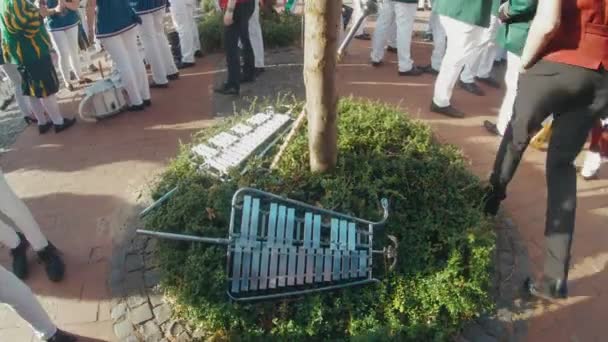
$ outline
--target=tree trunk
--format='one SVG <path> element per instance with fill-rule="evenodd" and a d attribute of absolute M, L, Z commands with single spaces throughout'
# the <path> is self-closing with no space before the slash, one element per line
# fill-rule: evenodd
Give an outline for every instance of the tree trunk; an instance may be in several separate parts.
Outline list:
<path fill-rule="evenodd" d="M 305 0 L 305 38 L 304 61 L 304 78 L 306 89 L 306 109 L 308 121 L 308 128 L 310 159 L 310 167 L 313 172 L 326 172 L 335 167 L 337 160 L 337 103 L 338 99 L 335 81 L 335 73 L 336 69 L 338 36 L 341 14 L 342 0 Z"/>

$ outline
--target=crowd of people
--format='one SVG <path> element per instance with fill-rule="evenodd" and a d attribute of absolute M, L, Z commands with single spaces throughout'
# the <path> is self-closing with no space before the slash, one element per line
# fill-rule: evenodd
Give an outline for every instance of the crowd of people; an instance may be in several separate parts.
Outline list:
<path fill-rule="evenodd" d="M 371 41 L 370 65 L 380 68 L 386 51 L 398 54 L 398 76 L 416 77 L 426 73 L 436 76 L 430 111 L 453 118 L 462 118 L 467 115 L 451 104 L 455 85 L 476 96 L 485 96 L 481 83 L 497 89 L 503 85 L 493 77 L 493 67 L 506 58 L 505 91 L 496 124 L 487 120 L 483 125 L 489 132 L 502 138 L 484 200 L 486 214 L 494 216 L 507 194 L 507 188 L 529 143 L 544 139 L 548 141 L 547 162 L 548 207 L 545 233 L 546 249 L 544 276 L 539 282 L 529 278 L 525 287 L 532 295 L 552 299 L 567 297 L 568 271 L 576 207 L 576 173 L 574 162 L 591 133 L 591 146 L 580 173 L 586 179 L 595 178 L 608 153 L 608 77 L 604 68 L 608 60 L 608 24 L 603 0 L 384 0 L 381 6 L 373 34 L 366 33 L 365 20 L 354 37 Z M 192 67 L 203 54 L 195 16 L 197 3 L 193 0 L 67 0 L 3 0 L 0 6 L 1 67 L 14 86 L 14 96 L 26 122 L 37 125 L 41 135 L 53 128 L 58 133 L 72 127 L 77 120 L 62 115 L 56 95 L 62 86 L 69 90 L 93 82 L 84 75 L 97 69 L 91 61 L 91 54 L 102 49 L 110 56 L 128 96 L 130 111 L 141 111 L 152 104 L 150 88 L 166 88 L 180 76 L 179 70 Z M 0 242 L 11 249 L 13 274 L 0 267 L 0 301 L 10 305 L 29 323 L 40 339 L 57 342 L 74 341 L 75 337 L 60 330 L 53 324 L 22 279 L 28 275 L 26 250 L 31 247 L 43 262 L 50 281 L 62 281 L 65 267 L 58 251 L 46 238 L 26 206 L 13 192 L 0 171 L 0 212 L 12 219 L 19 231 L 0 220 Z M 215 92 L 226 95 L 239 95 L 241 83 L 253 82 L 264 70 L 264 49 L 259 18 L 260 4 L 258 0 L 220 0 L 214 3 L 223 14 L 225 52 L 228 71 L 227 80 Z M 412 58 L 411 50 L 416 12 L 432 8 L 426 40 L 434 44 L 429 63 L 417 65 Z M 164 20 L 168 10 L 180 41 L 180 58 L 175 59 L 165 32 Z M 361 2 L 354 0 L 353 23 L 364 15 Z M 52 50 L 57 54 L 58 76 L 52 56 Z M 296 0 L 286 3 L 287 10 L 293 10 Z M 149 64 L 152 76 L 149 82 L 145 64 Z M 143 45 L 144 55 L 136 47 L 139 41 Z"/>

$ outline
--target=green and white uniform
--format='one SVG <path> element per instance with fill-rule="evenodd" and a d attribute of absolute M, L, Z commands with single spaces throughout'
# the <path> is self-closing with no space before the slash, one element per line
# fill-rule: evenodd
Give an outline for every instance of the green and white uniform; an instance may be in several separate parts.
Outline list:
<path fill-rule="evenodd" d="M 482 36 L 485 28 L 489 27 L 492 2 L 488 0 L 437 0 L 433 7 L 439 15 L 439 20 L 447 35 L 447 48 L 435 86 L 433 101 L 438 107 L 449 107 L 453 89 L 464 66 L 472 62 L 479 50 Z"/>

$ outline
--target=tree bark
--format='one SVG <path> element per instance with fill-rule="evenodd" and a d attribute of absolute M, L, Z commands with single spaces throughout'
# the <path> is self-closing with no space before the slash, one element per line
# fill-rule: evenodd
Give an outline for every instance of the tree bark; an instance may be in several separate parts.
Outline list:
<path fill-rule="evenodd" d="M 327 172 L 335 167 L 337 160 L 337 103 L 338 99 L 335 81 L 335 75 L 337 60 L 337 52 L 338 36 L 341 14 L 342 0 L 305 0 L 305 37 L 304 60 L 304 78 L 306 89 L 306 109 L 308 121 L 309 150 L 310 154 L 310 167 L 312 172 Z"/>

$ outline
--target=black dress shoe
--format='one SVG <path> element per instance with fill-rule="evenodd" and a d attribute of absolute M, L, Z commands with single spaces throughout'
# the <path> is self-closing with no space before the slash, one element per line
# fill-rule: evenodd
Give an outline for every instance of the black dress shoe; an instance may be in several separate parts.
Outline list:
<path fill-rule="evenodd" d="M 61 253 L 57 249 L 52 243 L 48 242 L 47 247 L 37 253 L 39 258 L 43 263 L 45 267 L 46 272 L 49 279 L 54 282 L 58 282 L 62 280 L 64 276 L 65 272 L 65 267 L 64 263 L 59 254 Z"/>
<path fill-rule="evenodd" d="M 0 106 L 0 110 L 4 111 L 15 99 L 15 95 L 14 94 L 9 97 L 3 100 L 2 104 Z"/>
<path fill-rule="evenodd" d="M 203 52 L 201 50 L 197 50 L 194 54 L 194 57 L 197 58 L 203 58 L 204 56 Z"/>
<path fill-rule="evenodd" d="M 171 81 L 176 80 L 178 80 L 180 76 L 179 73 L 180 72 L 178 72 L 173 74 L 167 75 L 167 79 Z"/>
<path fill-rule="evenodd" d="M 371 40 L 371 35 L 368 33 L 362 33 L 364 34 L 357 35 L 353 38 L 360 40 Z"/>
<path fill-rule="evenodd" d="M 413 66 L 409 71 L 403 72 L 400 71 L 398 74 L 400 75 L 398 76 L 419 76 L 423 74 L 423 71 L 419 68 L 415 66 Z"/>
<path fill-rule="evenodd" d="M 251 76 L 245 76 L 241 77 L 240 83 L 243 84 L 251 83 L 255 82 L 255 77 Z"/>
<path fill-rule="evenodd" d="M 144 107 L 150 107 L 152 104 L 151 99 L 146 99 L 148 100 L 143 100 L 143 103 Z"/>
<path fill-rule="evenodd" d="M 481 77 L 477 77 L 476 80 L 485 84 L 491 87 L 496 89 L 500 89 L 501 87 L 500 83 L 492 77 L 483 78 Z"/>
<path fill-rule="evenodd" d="M 145 109 L 145 105 L 142 101 L 142 104 L 138 105 L 132 105 L 127 108 L 128 111 L 133 112 L 137 112 L 144 111 Z"/>
<path fill-rule="evenodd" d="M 265 72 L 265 68 L 263 67 L 257 67 L 254 69 L 254 73 L 256 77 L 260 76 L 261 74 Z"/>
<path fill-rule="evenodd" d="M 53 126 L 52 122 L 48 122 L 42 125 L 38 125 L 39 134 L 46 134 Z"/>
<path fill-rule="evenodd" d="M 464 118 L 465 114 L 450 105 L 445 107 L 441 107 L 437 105 L 436 105 L 433 100 L 430 107 L 431 112 L 435 112 L 436 113 L 445 115 L 449 117 L 456 118 Z"/>
<path fill-rule="evenodd" d="M 427 73 L 433 75 L 438 75 L 439 73 L 440 72 L 436 70 L 431 66 L 433 65 L 429 65 L 431 64 L 420 67 L 420 69 L 425 73 Z"/>
<path fill-rule="evenodd" d="M 374 67 L 379 67 L 383 65 L 383 62 L 381 61 L 371 61 L 370 64 Z"/>
<path fill-rule="evenodd" d="M 486 119 L 483 123 L 484 128 L 490 133 L 497 136 L 502 136 L 497 127 L 497 125 L 487 120 Z"/>
<path fill-rule="evenodd" d="M 93 82 L 90 78 L 85 78 L 87 77 L 81 79 L 77 82 L 81 85 L 94 83 Z"/>
<path fill-rule="evenodd" d="M 150 88 L 163 89 L 167 88 L 169 87 L 169 83 L 159 84 L 154 82 L 150 84 Z"/>
<path fill-rule="evenodd" d="M 215 89 L 214 88 L 214 92 L 219 94 L 226 95 L 236 95 L 238 96 L 240 92 L 239 88 L 237 86 L 227 85 L 229 84 L 225 84 L 220 87 Z"/>
<path fill-rule="evenodd" d="M 12 258 L 13 258 L 12 267 L 14 275 L 20 279 L 24 279 L 28 277 L 29 271 L 27 256 L 27 250 L 29 243 L 25 237 L 22 233 L 17 233 L 20 240 L 20 242 L 18 246 L 10 251 Z"/>
<path fill-rule="evenodd" d="M 51 338 L 46 341 L 48 342 L 76 342 L 77 338 L 76 337 L 58 329 L 56 333 Z"/>
<path fill-rule="evenodd" d="M 387 46 L 386 51 L 392 53 L 398 53 L 398 49 L 395 47 Z"/>
<path fill-rule="evenodd" d="M 543 279 L 540 284 L 536 284 L 531 278 L 527 278 L 524 282 L 524 289 L 528 295 L 534 297 L 545 300 L 549 301 L 553 301 L 568 298 L 568 293 L 567 286 L 566 282 L 560 279 L 554 280 L 547 279 Z"/>
<path fill-rule="evenodd" d="M 190 68 L 196 65 L 194 64 L 196 63 L 184 62 L 177 65 L 177 68 L 181 70 L 182 69 Z"/>
<path fill-rule="evenodd" d="M 74 118 L 69 119 L 65 118 L 63 124 L 59 125 L 54 125 L 54 127 L 55 133 L 59 133 L 68 129 L 73 126 L 76 122 L 76 119 Z"/>
<path fill-rule="evenodd" d="M 39 122 L 36 120 L 38 119 L 28 116 L 24 116 L 24 120 L 28 126 L 29 125 L 35 123 Z"/>
<path fill-rule="evenodd" d="M 489 216 L 495 217 L 499 210 L 501 202 L 506 198 L 506 195 L 495 190 L 492 186 L 488 186 L 485 190 L 485 194 L 483 199 L 484 207 L 484 213 Z"/>
<path fill-rule="evenodd" d="M 477 96 L 484 96 L 485 94 L 481 88 L 474 82 L 470 83 L 466 83 L 460 80 L 459 81 L 459 86 L 466 91 L 473 94 Z"/>

